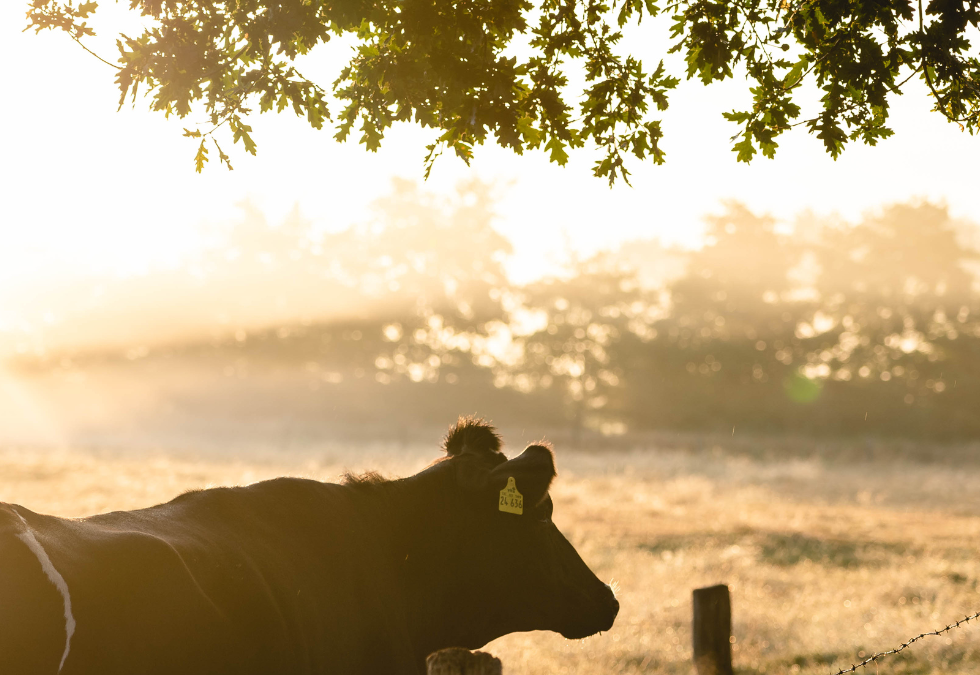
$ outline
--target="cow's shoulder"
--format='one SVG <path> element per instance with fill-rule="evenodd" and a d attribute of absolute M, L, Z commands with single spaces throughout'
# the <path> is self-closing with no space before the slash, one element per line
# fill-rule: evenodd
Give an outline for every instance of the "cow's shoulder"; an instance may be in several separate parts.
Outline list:
<path fill-rule="evenodd" d="M 24 522 L 12 505 L 4 502 L 0 502 L 0 536 L 21 533 L 24 529 Z"/>
<path fill-rule="evenodd" d="M 191 490 L 185 492 L 166 503 L 153 508 L 179 507 L 254 501 L 258 503 L 269 501 L 300 501 L 322 497 L 338 486 L 311 479 L 295 477 L 278 477 L 244 486 L 214 487 Z"/>
<path fill-rule="evenodd" d="M 38 514 L 20 505 L 0 502 L 0 537 L 8 539 L 12 536 L 21 539 L 39 537 L 52 543 L 58 540 L 62 534 L 56 526 L 65 519 Z"/>
<path fill-rule="evenodd" d="M 134 510 L 114 511 L 94 515 L 77 521 L 92 529 L 118 530 L 125 529 L 142 532 L 167 531 L 178 532 L 182 526 L 200 525 L 210 522 L 223 522 L 230 523 L 243 520 L 254 521 L 264 515 L 271 516 L 279 511 L 307 507 L 317 500 L 322 500 L 331 485 L 308 479 L 287 477 L 268 480 L 245 486 L 223 486 L 189 490 L 164 503 Z"/>
<path fill-rule="evenodd" d="M 70 604 L 65 604 L 67 593 L 63 579 L 18 511 L 19 507 L 0 502 L 0 605 L 0 673 L 54 673 L 64 659 L 73 626 Z"/>
<path fill-rule="evenodd" d="M 77 524 L 80 538 L 101 546 L 122 547 L 132 555 L 140 551 L 151 553 L 156 549 L 173 547 L 189 560 L 225 560 L 244 557 L 262 565 L 293 564 L 288 561 L 307 554 L 324 555 L 324 551 L 314 549 L 317 543 L 327 546 L 327 539 L 340 546 L 360 522 L 355 510 L 341 486 L 300 478 L 277 478 L 246 486 L 210 488 L 186 492 L 168 502 L 143 509 L 105 513 L 89 517 Z"/>

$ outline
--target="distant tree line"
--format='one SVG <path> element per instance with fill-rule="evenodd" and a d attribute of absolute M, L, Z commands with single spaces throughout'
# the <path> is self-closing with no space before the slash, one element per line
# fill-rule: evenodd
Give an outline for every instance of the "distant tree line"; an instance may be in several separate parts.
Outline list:
<path fill-rule="evenodd" d="M 570 281 L 541 284 L 536 299 L 559 330 L 555 335 L 585 336 L 586 356 L 601 347 L 603 358 L 577 358 L 581 368 L 563 377 L 570 404 L 588 425 L 621 423 L 629 428 L 740 429 L 816 433 L 964 437 L 980 433 L 980 299 L 970 267 L 978 255 L 959 237 L 944 208 L 926 204 L 893 206 L 853 227 L 824 225 L 786 235 L 779 235 L 772 220 L 756 216 L 736 204 L 710 222 L 706 247 L 690 255 L 686 272 L 666 286 L 659 300 L 635 288 L 630 271 L 610 271 L 601 258 L 584 265 Z M 545 353 L 545 367 L 570 349 L 538 332 L 528 338 L 531 353 Z"/>
<path fill-rule="evenodd" d="M 736 203 L 708 221 L 705 247 L 686 255 L 685 272 L 656 286 L 642 283 L 637 265 L 612 252 L 574 263 L 568 275 L 523 286 L 508 285 L 502 266 L 510 245 L 491 229 L 490 201 L 484 187 L 474 184 L 468 209 L 443 218 L 444 226 L 432 232 L 431 221 L 405 203 L 414 199 L 408 186 L 383 211 L 414 216 L 386 228 L 375 240 L 382 246 L 397 241 L 385 259 L 390 277 L 416 299 L 413 315 L 394 316 L 361 333 L 377 333 L 381 343 L 366 342 L 377 383 L 412 382 L 448 396 L 463 383 L 488 388 L 518 392 L 511 406 L 530 418 L 539 413 L 557 423 L 611 434 L 656 429 L 788 431 L 821 434 L 879 434 L 944 438 L 972 436 L 980 427 L 980 298 L 973 266 L 979 260 L 967 225 L 953 223 L 945 208 L 929 204 L 892 205 L 856 224 L 804 221 L 792 232 L 781 232 L 773 219 L 756 215 Z"/>
<path fill-rule="evenodd" d="M 503 266 L 511 245 L 492 229 L 492 200 L 486 186 L 469 184 L 455 208 L 425 203 L 407 182 L 379 205 L 378 228 L 362 230 L 361 258 L 345 257 L 343 274 L 356 286 L 400 299 L 387 305 L 387 316 L 362 321 L 354 353 L 334 364 L 336 375 L 358 367 L 378 389 L 406 387 L 431 400 L 434 416 L 464 399 L 477 410 L 490 396 L 505 414 L 609 434 L 657 429 L 789 431 L 822 434 L 877 434 L 947 438 L 980 434 L 980 295 L 971 266 L 979 260 L 967 230 L 952 221 L 945 208 L 929 204 L 893 205 L 855 225 L 803 220 L 793 232 L 780 232 L 775 221 L 734 204 L 708 221 L 705 247 L 684 256 L 684 272 L 657 284 L 644 283 L 638 264 L 614 252 L 573 263 L 567 275 L 520 286 L 509 284 Z"/>
<path fill-rule="evenodd" d="M 708 221 L 705 247 L 693 252 L 667 251 L 647 242 L 571 263 L 565 275 L 522 285 L 510 283 L 504 269 L 511 244 L 494 229 L 491 188 L 476 182 L 461 186 L 458 199 L 440 203 L 403 181 L 379 204 L 373 222 L 344 232 L 317 236 L 296 223 L 273 234 L 232 232 L 234 256 L 224 244 L 196 264 L 215 278 L 266 273 L 256 259 L 279 255 L 291 288 L 324 289 L 371 310 L 339 321 L 305 321 L 262 329 L 233 327 L 211 340 L 151 350 L 159 358 L 190 356 L 243 376 L 292 368 L 304 385 L 290 395 L 270 390 L 262 405 L 288 407 L 290 415 L 342 420 L 355 425 L 382 417 L 395 425 L 444 424 L 447 414 L 481 412 L 513 424 L 528 423 L 610 435 L 651 430 L 731 430 L 843 435 L 878 435 L 959 439 L 980 435 L 980 319 L 975 228 L 952 220 L 944 207 L 923 203 L 889 206 L 855 224 L 801 218 L 791 230 L 734 202 Z M 643 263 L 670 259 L 671 274 L 658 278 Z M 245 395 L 237 384 L 228 396 Z"/>

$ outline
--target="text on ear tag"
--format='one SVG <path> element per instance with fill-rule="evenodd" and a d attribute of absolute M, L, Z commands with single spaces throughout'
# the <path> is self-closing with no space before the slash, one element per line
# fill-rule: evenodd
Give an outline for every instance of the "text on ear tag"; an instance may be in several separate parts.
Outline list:
<path fill-rule="evenodd" d="M 508 481 L 506 487 L 500 491 L 499 506 L 500 511 L 519 515 L 523 515 L 523 496 L 517 489 L 514 477 L 508 477 Z"/>

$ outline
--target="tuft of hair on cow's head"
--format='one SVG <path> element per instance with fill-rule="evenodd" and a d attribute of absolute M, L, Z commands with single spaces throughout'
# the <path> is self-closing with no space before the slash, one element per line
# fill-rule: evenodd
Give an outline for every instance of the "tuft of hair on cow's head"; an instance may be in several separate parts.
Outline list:
<path fill-rule="evenodd" d="M 466 451 L 478 453 L 500 453 L 501 439 L 492 425 L 484 419 L 468 416 L 460 416 L 455 424 L 451 426 L 443 442 L 443 448 L 450 458 L 461 454 Z"/>

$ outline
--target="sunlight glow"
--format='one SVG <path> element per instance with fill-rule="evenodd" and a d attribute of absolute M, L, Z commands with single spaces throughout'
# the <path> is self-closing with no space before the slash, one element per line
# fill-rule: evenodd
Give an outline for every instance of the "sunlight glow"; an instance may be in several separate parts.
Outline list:
<path fill-rule="evenodd" d="M 271 223 L 280 223 L 296 210 L 323 231 L 337 231 L 367 221 L 370 203 L 386 193 L 394 176 L 421 180 L 423 146 L 431 140 L 427 131 L 405 124 L 392 129 L 381 152 L 369 153 L 356 143 L 339 144 L 289 114 L 253 116 L 258 158 L 232 151 L 235 172 L 210 165 L 201 176 L 192 172 L 192 143 L 180 137 L 185 121 L 147 112 L 144 100 L 115 112 L 117 97 L 110 70 L 61 35 L 22 33 L 23 6 L 15 2 L 0 6 L 0 54 L 6 62 L 31 63 L 31 68 L 11 68 L 9 89 L 18 92 L 0 114 L 8 134 L 3 171 L 4 200 L 0 210 L 0 333 L 26 321 L 23 308 L 30 303 L 33 329 L 61 321 L 67 309 L 24 302 L 26 297 L 57 297 L 51 284 L 96 272 L 136 279 L 153 269 L 181 267 L 207 244 L 207 232 L 236 219 L 237 206 L 245 200 Z M 896 100 L 893 115 L 896 136 L 873 148 L 853 144 L 836 163 L 823 152 L 818 140 L 800 132 L 786 136 L 775 161 L 758 160 L 750 166 L 736 164 L 728 139 L 732 130 L 719 116 L 739 94 L 741 83 L 729 82 L 706 89 L 692 82 L 678 89 L 664 118 L 668 165 L 636 165 L 631 188 L 621 184 L 611 189 L 590 175 L 591 152 L 577 152 L 564 170 L 534 151 L 521 157 L 496 147 L 477 148 L 471 169 L 449 155 L 441 158 L 425 188 L 437 194 L 451 194 L 460 181 L 477 176 L 498 186 L 496 228 L 515 245 L 505 269 L 517 284 L 563 271 L 569 261 L 640 238 L 658 237 L 663 243 L 692 249 L 701 245 L 704 214 L 717 211 L 722 200 L 733 197 L 788 224 L 804 209 L 856 219 L 863 211 L 916 195 L 948 203 L 953 216 L 980 221 L 973 166 L 979 140 L 963 134 L 929 110 L 928 100 L 917 93 Z M 329 78 L 348 48 L 338 44 L 312 58 L 308 69 L 318 77 Z M 124 7 L 109 5 L 98 9 L 105 25 L 122 30 L 135 20 Z M 112 29 L 89 41 L 95 51 L 112 56 L 114 35 Z"/>

